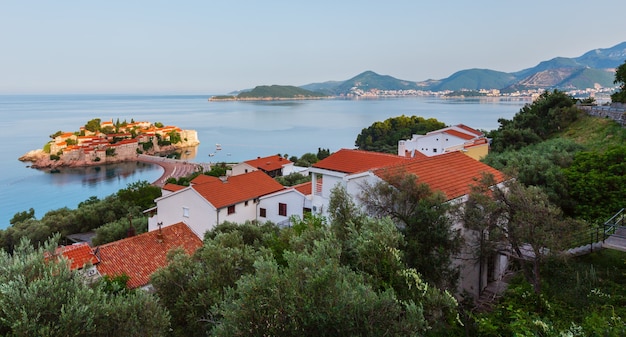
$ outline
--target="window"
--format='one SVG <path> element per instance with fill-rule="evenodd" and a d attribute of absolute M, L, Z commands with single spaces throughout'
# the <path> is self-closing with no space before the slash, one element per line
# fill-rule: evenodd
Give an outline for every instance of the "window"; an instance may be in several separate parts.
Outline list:
<path fill-rule="evenodd" d="M 437 149 L 435 147 L 433 150 L 433 153 L 437 153 Z"/>
<path fill-rule="evenodd" d="M 248 206 L 248 201 L 247 199 L 244 203 L 244 206 Z"/>
<path fill-rule="evenodd" d="M 283 203 L 279 203 L 278 211 L 279 215 L 283 216 L 287 216 L 287 205 Z"/>
<path fill-rule="evenodd" d="M 183 217 L 187 217 L 188 219 L 189 215 L 189 208 L 187 207 L 183 207 Z"/>
<path fill-rule="evenodd" d="M 235 205 L 230 205 L 232 206 L 228 206 L 228 209 L 227 214 L 230 214 L 228 215 L 235 213 Z"/>
<path fill-rule="evenodd" d="M 266 210 L 265 208 L 260 208 L 259 211 L 260 218 L 261 217 L 265 218 L 266 216 Z"/>

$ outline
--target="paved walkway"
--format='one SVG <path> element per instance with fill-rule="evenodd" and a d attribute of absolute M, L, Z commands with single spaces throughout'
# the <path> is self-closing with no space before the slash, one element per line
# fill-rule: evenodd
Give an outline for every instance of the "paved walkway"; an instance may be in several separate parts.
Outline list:
<path fill-rule="evenodd" d="M 603 246 L 604 248 L 608 248 L 626 252 L 626 228 L 621 227 L 616 230 L 615 234 L 610 236 L 604 241 Z"/>
<path fill-rule="evenodd" d="M 206 169 L 204 164 L 193 163 L 185 161 L 148 155 L 138 155 L 137 160 L 141 162 L 156 164 L 164 168 L 164 171 L 161 177 L 154 182 L 153 185 L 161 187 L 165 185 L 168 178 L 178 178 L 187 176 L 203 168 Z"/>

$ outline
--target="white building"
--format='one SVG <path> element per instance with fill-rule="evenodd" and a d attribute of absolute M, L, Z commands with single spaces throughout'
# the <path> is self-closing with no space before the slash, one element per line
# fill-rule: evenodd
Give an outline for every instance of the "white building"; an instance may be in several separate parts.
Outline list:
<path fill-rule="evenodd" d="M 413 135 L 411 139 L 407 140 L 400 140 L 398 143 L 398 156 L 416 157 L 420 154 L 427 156 L 433 156 L 461 150 L 475 159 L 479 159 L 487 155 L 489 146 L 488 141 L 482 132 L 461 124 L 430 132 L 424 135 Z"/>
<path fill-rule="evenodd" d="M 337 185 L 343 186 L 357 204 L 365 182 L 371 185 L 384 180 L 394 171 L 418 176 L 418 181 L 428 184 L 431 190 L 443 192 L 448 203 L 464 202 L 470 192 L 471 185 L 475 185 L 484 172 L 493 174 L 497 183 L 502 183 L 506 178 L 501 172 L 458 151 L 430 157 L 423 156 L 411 158 L 372 152 L 342 149 L 314 165 L 311 169 L 312 177 L 312 208 L 314 213 L 327 215 L 331 191 Z M 472 252 L 464 251 L 453 262 L 460 268 L 461 274 L 459 285 L 459 293 L 465 291 L 477 297 L 490 281 L 500 279 L 506 270 L 508 259 L 503 255 L 497 255 L 488 261 L 483 261 L 489 268 L 478 267 L 480 263 L 473 260 Z M 460 231 L 466 239 L 471 240 L 475 233 L 464 228 L 462 224 L 456 223 L 453 228 Z"/>
<path fill-rule="evenodd" d="M 149 211 L 152 215 L 149 220 L 149 232 L 158 229 L 159 225 L 166 226 L 180 222 L 187 224 L 194 233 L 202 239 L 205 232 L 224 222 L 242 223 L 254 220 L 262 222 L 269 221 L 279 224 L 285 224 L 292 215 L 302 217 L 306 202 L 306 196 L 294 188 L 286 188 L 261 171 L 254 171 L 246 174 L 218 178 L 205 175 L 201 175 L 192 180 L 189 187 L 175 187 L 170 184 L 166 185 L 162 197 L 156 199 L 157 206 Z"/>
<path fill-rule="evenodd" d="M 228 175 L 234 176 L 260 170 L 264 172 L 273 178 L 279 176 L 287 175 L 294 172 L 294 163 L 289 160 L 278 155 L 272 155 L 274 156 L 262 157 L 257 157 L 257 159 L 249 160 L 243 162 L 232 166 L 231 170 L 229 170 Z"/>

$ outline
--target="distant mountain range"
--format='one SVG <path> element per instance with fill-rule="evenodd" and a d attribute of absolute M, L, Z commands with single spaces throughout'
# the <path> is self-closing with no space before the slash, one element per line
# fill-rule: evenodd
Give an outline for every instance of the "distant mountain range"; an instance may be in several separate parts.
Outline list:
<path fill-rule="evenodd" d="M 592 50 L 579 57 L 573 58 L 557 57 L 550 60 L 541 62 L 537 66 L 511 73 L 502 72 L 488 69 L 470 69 L 458 71 L 447 78 L 438 80 L 429 80 L 418 82 L 398 79 L 387 75 L 380 75 L 372 71 L 366 71 L 350 79 L 343 81 L 333 81 L 303 85 L 300 88 L 329 95 L 337 96 L 346 95 L 357 90 L 368 92 L 373 89 L 384 90 L 396 90 L 455 91 L 464 90 L 497 89 L 504 93 L 526 90 L 545 89 L 571 90 L 603 87 L 608 88 L 614 88 L 615 68 L 626 62 L 626 41 L 610 48 Z"/>

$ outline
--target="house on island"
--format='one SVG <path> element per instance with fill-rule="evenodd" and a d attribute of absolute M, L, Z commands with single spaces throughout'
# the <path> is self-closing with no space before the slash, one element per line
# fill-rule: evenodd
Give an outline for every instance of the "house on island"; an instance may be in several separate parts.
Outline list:
<path fill-rule="evenodd" d="M 271 177 L 274 178 L 278 176 L 285 176 L 294 172 L 294 163 L 287 159 L 279 155 L 272 155 L 274 156 L 262 157 L 258 157 L 252 160 L 248 160 L 238 164 L 233 165 L 227 173 L 227 175 L 233 176 L 261 170 Z"/>
<path fill-rule="evenodd" d="M 451 152 L 460 151 L 473 158 L 479 160 L 486 156 L 489 150 L 489 141 L 482 132 L 462 124 L 456 125 L 429 132 L 424 135 L 413 135 L 411 139 L 407 140 L 400 140 L 398 143 L 398 156 L 414 157 L 424 155 L 429 157 Z"/>
<path fill-rule="evenodd" d="M 218 178 L 213 176 L 201 175 L 193 179 L 188 187 L 176 187 L 171 184 L 165 185 L 162 197 L 155 199 L 157 206 L 145 212 L 152 214 L 149 218 L 149 231 L 155 231 L 159 226 L 168 226 L 174 223 L 185 222 L 199 238 L 203 238 L 205 232 L 226 221 L 237 223 L 242 223 L 255 220 L 261 222 L 271 221 L 282 226 L 289 224 L 289 218 L 294 215 L 302 217 L 307 207 L 310 209 L 310 200 L 296 188 L 288 188 L 283 186 L 268 175 L 262 171 L 256 170 L 248 173 L 222 177 Z"/>
<path fill-rule="evenodd" d="M 70 262 L 69 266 L 71 270 L 78 270 L 89 280 L 94 281 L 105 275 L 112 277 L 123 275 L 128 275 L 127 286 L 132 289 L 139 288 L 150 291 L 150 277 L 157 269 L 167 266 L 167 253 L 173 249 L 182 248 L 187 254 L 191 255 L 202 246 L 202 240 L 183 223 L 178 223 L 169 226 L 92 248 L 86 242 L 57 248 L 55 255 L 63 255 Z"/>
<path fill-rule="evenodd" d="M 492 174 L 498 184 L 503 183 L 506 178 L 504 174 L 495 169 L 472 158 L 459 151 L 446 153 L 435 156 L 421 156 L 411 158 L 367 151 L 342 149 L 313 165 L 310 171 L 312 175 L 312 212 L 326 217 L 332 189 L 338 185 L 344 187 L 355 203 L 360 206 L 359 197 L 365 184 L 373 185 L 389 178 L 389 174 L 394 172 L 412 174 L 418 177 L 418 181 L 428 184 L 431 190 L 443 192 L 448 203 L 462 203 L 467 199 L 472 185 L 476 185 L 484 173 Z M 459 285 L 459 293 L 466 291 L 477 298 L 489 281 L 500 279 L 508 266 L 508 257 L 503 254 L 496 255 L 488 263 L 491 269 L 476 268 L 476 262 L 472 258 L 472 252 L 466 251 L 455 258 L 454 264 L 459 267 L 461 274 Z M 464 228 L 462 224 L 456 223 L 452 228 L 460 231 L 464 238 L 471 240 L 473 232 Z"/>

